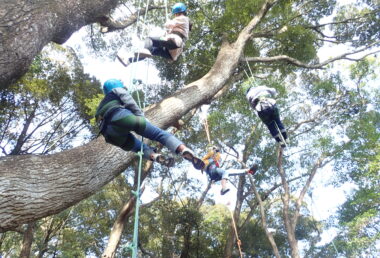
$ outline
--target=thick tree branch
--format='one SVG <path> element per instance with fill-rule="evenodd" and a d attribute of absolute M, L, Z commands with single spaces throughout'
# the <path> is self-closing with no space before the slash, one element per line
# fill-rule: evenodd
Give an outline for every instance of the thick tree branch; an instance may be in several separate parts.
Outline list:
<path fill-rule="evenodd" d="M 105 142 L 102 136 L 85 145 L 55 154 L 42 156 L 32 155 L 15 156 L 0 158 L 0 232 L 8 230 L 17 226 L 61 211 L 77 203 L 81 200 L 93 194 L 125 170 L 135 155 L 124 151 Z M 165 129 L 172 125 L 191 110 L 199 106 L 209 100 L 224 87 L 236 70 L 241 56 L 252 31 L 268 10 L 273 2 L 266 1 L 262 9 L 242 31 L 235 42 L 231 44 L 224 42 L 211 69 L 201 78 L 187 85 L 170 96 L 163 100 L 146 108 L 145 112 L 146 116 L 153 124 Z"/>
<path fill-rule="evenodd" d="M 137 22 L 139 16 L 144 16 L 146 12 L 151 10 L 158 9 L 163 9 L 166 7 L 162 6 L 157 6 L 151 5 L 147 8 L 142 8 L 138 10 L 132 14 L 126 19 L 122 21 L 116 21 L 112 19 L 112 18 L 108 16 L 104 16 L 100 17 L 98 21 L 100 25 L 104 27 L 101 31 L 103 33 L 107 33 L 119 30 L 122 30 L 132 25 Z"/>

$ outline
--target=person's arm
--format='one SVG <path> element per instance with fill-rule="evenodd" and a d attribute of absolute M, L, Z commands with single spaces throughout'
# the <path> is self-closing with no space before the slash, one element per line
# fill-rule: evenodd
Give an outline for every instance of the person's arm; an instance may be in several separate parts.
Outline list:
<path fill-rule="evenodd" d="M 134 115 L 139 116 L 144 116 L 144 114 L 126 88 L 115 88 L 111 90 L 120 98 L 120 99 L 125 108 L 129 109 Z"/>
<path fill-rule="evenodd" d="M 208 151 L 208 153 L 204 156 L 203 156 L 202 160 L 207 160 L 214 155 L 214 152 L 212 150 Z"/>
<path fill-rule="evenodd" d="M 170 32 L 176 24 L 176 20 L 174 20 L 177 18 L 173 18 L 175 19 L 170 20 L 167 21 L 164 26 L 165 26 L 166 30 L 170 33 Z"/>
<path fill-rule="evenodd" d="M 267 90 L 273 98 L 276 98 L 277 97 L 277 93 L 276 89 L 272 88 L 267 88 Z"/>

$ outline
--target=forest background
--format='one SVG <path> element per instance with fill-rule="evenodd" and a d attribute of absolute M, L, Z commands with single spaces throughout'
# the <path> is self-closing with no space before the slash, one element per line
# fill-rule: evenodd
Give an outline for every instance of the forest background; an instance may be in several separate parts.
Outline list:
<path fill-rule="evenodd" d="M 207 183 L 205 174 L 189 169 L 189 164 L 178 158 L 176 169 L 168 169 L 146 161 L 143 176 L 145 185 L 151 196 L 141 207 L 139 249 L 141 257 L 240 257 L 231 215 L 234 216 L 244 257 L 290 256 L 295 257 L 377 257 L 379 253 L 379 90 L 378 83 L 379 61 L 376 55 L 379 44 L 379 1 L 187 1 L 194 27 L 184 53 L 177 63 L 169 63 L 158 58 L 125 68 L 115 62 L 115 54 L 122 47 L 131 47 L 137 35 L 145 35 L 165 23 L 165 2 L 151 2 L 147 12 L 140 4 L 127 1 L 98 1 L 59 4 L 53 1 L 43 8 L 36 2 L 21 1 L 5 2 L 1 18 L 1 76 L 0 145 L 3 157 L 0 162 L 0 257 L 126 257 L 133 230 L 133 205 L 135 200 L 130 191 L 136 188 L 136 158 L 106 144 L 91 122 L 94 109 L 101 98 L 101 83 L 108 78 L 122 75 L 126 84 L 137 76 L 143 80 L 143 84 L 130 87 L 144 96 L 147 117 L 156 124 L 171 131 L 200 154 L 204 154 L 208 143 L 200 107 L 208 105 L 207 119 L 212 141 L 224 150 L 224 168 L 239 168 L 259 163 L 259 172 L 253 177 L 238 177 L 230 181 L 237 189 L 228 196 L 233 202 L 229 209 L 223 204 L 214 203 L 218 187 Z M 248 104 L 241 89 L 243 84 L 264 85 L 276 88 L 279 93 L 278 104 L 291 141 L 285 151 L 278 148 Z M 339 207 L 323 219 L 316 214 L 324 208 L 314 203 L 320 196 L 320 189 L 341 189 L 348 184 L 350 189 L 342 203 L 331 193 L 331 203 L 338 201 Z M 86 47 L 63 45 L 73 32 L 86 25 L 81 32 Z M 16 45 L 7 41 L 19 37 L 12 30 L 28 28 L 20 37 L 30 37 Z M 88 63 L 89 55 L 103 61 L 103 65 Z M 54 16 L 41 21 L 41 9 Z M 4 59 L 17 52 L 8 65 Z M 319 55 L 321 49 L 330 49 L 329 54 Z M 134 11 L 141 9 L 138 22 Z M 12 19 L 20 22 L 9 25 Z"/>

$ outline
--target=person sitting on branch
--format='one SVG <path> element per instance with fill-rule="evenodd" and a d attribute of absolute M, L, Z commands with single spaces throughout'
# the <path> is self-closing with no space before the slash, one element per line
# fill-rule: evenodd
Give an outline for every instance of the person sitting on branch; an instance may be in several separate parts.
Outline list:
<path fill-rule="evenodd" d="M 268 128 L 273 138 L 279 143 L 282 148 L 286 147 L 288 136 L 285 128 L 283 124 L 280 119 L 279 110 L 276 104 L 276 100 L 274 98 L 277 94 L 275 89 L 264 86 L 252 87 L 247 84 L 243 88 L 244 92 L 245 90 L 246 97 L 251 106 L 257 113 L 259 117 Z"/>
<path fill-rule="evenodd" d="M 221 157 L 220 150 L 217 146 L 213 146 L 209 148 L 208 152 L 202 159 L 205 165 L 204 169 L 211 180 L 215 182 L 220 181 L 222 186 L 221 191 L 221 195 L 225 194 L 230 190 L 227 186 L 227 183 L 229 176 L 243 175 L 248 173 L 252 175 L 256 173 L 258 167 L 255 163 L 250 169 L 229 169 L 228 171 L 220 167 L 220 163 Z"/>
<path fill-rule="evenodd" d="M 163 37 L 149 37 L 145 39 L 144 45 L 144 49 L 141 50 L 135 53 L 133 57 L 125 58 L 122 53 L 118 53 L 117 56 L 118 60 L 125 66 L 128 66 L 130 63 L 139 61 L 144 59 L 148 57 L 156 56 L 160 56 L 169 60 L 176 61 L 182 52 L 184 47 L 185 43 L 189 36 L 189 32 L 191 27 L 189 19 L 186 14 L 187 8 L 185 4 L 181 3 L 176 3 L 172 8 L 172 13 L 175 17 L 173 19 L 166 22 L 165 25 L 167 35 Z"/>
<path fill-rule="evenodd" d="M 202 160 L 195 156 L 194 152 L 188 148 L 178 139 L 173 135 L 168 132 L 157 127 L 150 123 L 144 116 L 143 112 L 132 97 L 121 81 L 116 79 L 108 79 L 103 86 L 103 91 L 105 95 L 103 99 L 98 106 L 95 117 L 99 124 L 100 133 L 105 137 L 106 142 L 119 147 L 126 151 L 140 152 L 142 146 L 143 158 L 154 161 L 166 166 L 170 167 L 174 165 L 174 159 L 171 157 L 167 157 L 161 154 L 156 153 L 155 149 L 149 146 L 136 138 L 131 132 L 132 131 L 148 139 L 159 142 L 168 148 L 171 152 L 182 155 L 183 158 L 191 162 L 196 169 L 201 169 L 204 165 Z"/>

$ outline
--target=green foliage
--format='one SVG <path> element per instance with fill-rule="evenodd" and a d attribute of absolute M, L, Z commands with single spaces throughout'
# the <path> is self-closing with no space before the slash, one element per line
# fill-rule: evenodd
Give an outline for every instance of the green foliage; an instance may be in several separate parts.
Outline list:
<path fill-rule="evenodd" d="M 52 54 L 71 56 L 66 51 L 51 45 L 46 51 L 35 59 L 29 71 L 18 81 L 0 94 L 0 100 L 2 108 L 0 112 L 0 120 L 4 126 L 0 127 L 0 131 L 3 136 L 0 143 L 4 155 L 10 154 L 45 153 L 70 148 L 75 136 L 85 128 L 92 130 L 89 121 L 88 109 L 85 104 L 100 92 L 99 83 L 96 79 L 84 73 L 82 67 L 75 64 L 71 66 L 63 65 L 57 60 L 51 59 Z M 46 54 L 49 49 L 50 55 Z"/>
<path fill-rule="evenodd" d="M 311 32 L 310 30 L 306 30 L 301 26 L 288 26 L 286 31 L 280 34 L 275 38 L 275 42 L 273 50 L 269 51 L 269 55 L 271 56 L 284 54 L 297 59 L 304 62 L 307 62 L 313 59 L 316 55 L 316 48 L 315 43 L 316 37 L 315 33 Z"/>
<path fill-rule="evenodd" d="M 353 46 L 360 46 L 371 43 L 375 41 L 379 38 L 380 24 L 379 20 L 380 16 L 378 11 L 379 3 L 375 1 L 357 1 L 357 2 L 350 5 L 343 6 L 338 10 L 337 14 L 334 18 L 334 22 L 337 22 L 337 26 L 334 28 L 338 40 L 345 41 L 353 41 Z M 363 4 L 365 2 L 368 4 Z"/>

